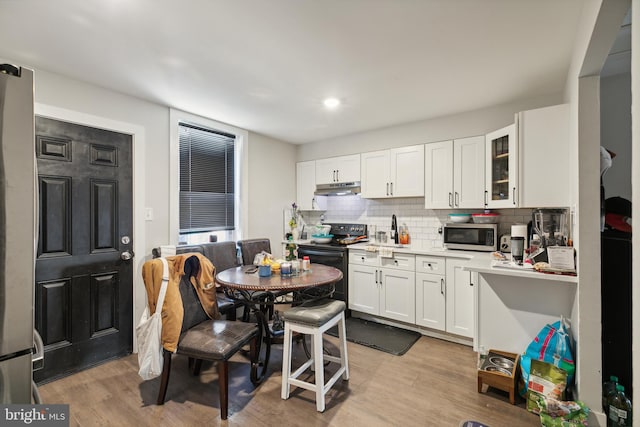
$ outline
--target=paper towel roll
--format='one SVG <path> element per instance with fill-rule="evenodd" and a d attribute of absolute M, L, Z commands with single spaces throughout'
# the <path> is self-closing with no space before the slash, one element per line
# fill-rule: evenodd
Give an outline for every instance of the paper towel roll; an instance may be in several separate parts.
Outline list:
<path fill-rule="evenodd" d="M 511 227 L 511 237 L 523 237 L 524 239 L 524 248 L 527 249 L 528 247 L 527 225 L 528 224 L 513 224 Z"/>

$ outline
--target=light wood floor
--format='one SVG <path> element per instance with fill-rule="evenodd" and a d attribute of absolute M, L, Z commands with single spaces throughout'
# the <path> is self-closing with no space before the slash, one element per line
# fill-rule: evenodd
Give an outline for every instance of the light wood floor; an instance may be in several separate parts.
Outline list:
<path fill-rule="evenodd" d="M 199 378 L 188 375 L 186 357 L 174 356 L 166 403 L 162 407 L 155 404 L 160 379 L 143 382 L 137 373 L 137 356 L 132 355 L 41 386 L 40 391 L 44 403 L 66 403 L 70 405 L 71 426 L 189 426 L 212 425 L 247 426 L 451 426 L 456 427 L 464 420 L 476 420 L 493 427 L 540 426 L 539 418 L 525 410 L 522 400 L 515 406 L 509 404 L 507 394 L 490 388 L 483 393 L 477 393 L 476 354 L 469 347 L 423 336 L 404 356 L 396 356 L 348 342 L 350 377 L 348 382 L 338 381 L 327 397 L 327 407 L 324 413 L 316 412 L 313 392 L 293 388 L 289 400 L 281 400 L 281 345 L 273 346 L 270 374 L 264 383 L 254 389 L 248 378 L 248 366 L 239 354 L 231 361 L 229 379 L 229 420 L 222 422 L 220 418 L 216 367 L 205 363 Z M 299 343 L 295 348 L 293 366 L 299 366 L 304 359 L 302 347 Z M 335 338 L 329 337 L 327 347 L 335 350 Z"/>

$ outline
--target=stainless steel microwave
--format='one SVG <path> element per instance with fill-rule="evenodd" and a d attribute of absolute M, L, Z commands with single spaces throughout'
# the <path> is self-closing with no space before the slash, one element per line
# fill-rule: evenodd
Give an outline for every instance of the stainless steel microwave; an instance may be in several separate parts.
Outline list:
<path fill-rule="evenodd" d="M 497 224 L 458 223 L 447 223 L 444 227 L 443 240 L 445 248 L 459 250 L 487 251 L 489 252 L 496 251 L 498 247 L 497 228 Z"/>

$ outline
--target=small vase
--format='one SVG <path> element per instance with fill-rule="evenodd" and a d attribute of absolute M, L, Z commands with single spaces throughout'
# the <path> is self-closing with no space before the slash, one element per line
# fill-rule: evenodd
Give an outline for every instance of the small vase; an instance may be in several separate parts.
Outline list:
<path fill-rule="evenodd" d="M 299 231 L 297 227 L 296 228 L 292 228 L 291 231 L 292 237 L 294 241 L 300 240 L 299 239 Z"/>

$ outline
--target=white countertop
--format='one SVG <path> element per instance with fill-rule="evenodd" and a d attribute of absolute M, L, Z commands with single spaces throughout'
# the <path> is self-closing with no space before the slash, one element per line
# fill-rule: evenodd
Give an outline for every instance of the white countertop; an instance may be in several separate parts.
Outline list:
<path fill-rule="evenodd" d="M 365 250 L 370 246 L 379 246 L 391 248 L 393 252 L 410 254 L 447 257 L 467 259 L 480 259 L 489 262 L 490 258 L 490 253 L 486 252 L 481 252 L 457 250 L 451 250 L 443 248 L 433 247 L 431 241 L 417 241 L 404 245 L 396 244 L 385 244 L 381 245 L 369 242 L 355 243 L 347 246 L 349 250 Z M 311 245 L 315 244 L 312 239 L 302 240 L 292 240 L 292 242 L 298 245 Z M 283 244 L 289 243 L 289 241 L 282 241 Z"/>
<path fill-rule="evenodd" d="M 491 274 L 503 276 L 512 276 L 522 278 L 573 283 L 578 283 L 578 277 L 574 276 L 557 274 L 542 273 L 534 270 L 527 270 L 513 269 L 498 267 L 492 267 L 491 263 L 492 259 L 487 260 L 473 259 L 469 264 L 464 267 L 465 270 L 477 272 L 481 274 Z"/>
<path fill-rule="evenodd" d="M 450 250 L 431 246 L 431 241 L 417 241 L 405 245 L 385 244 L 381 245 L 373 244 L 369 242 L 359 243 L 349 245 L 349 249 L 358 250 L 365 250 L 370 246 L 381 246 L 387 248 L 391 248 L 393 252 L 409 254 L 433 256 L 438 256 L 467 259 L 477 258 L 489 260 L 489 253 L 455 250 Z"/>

